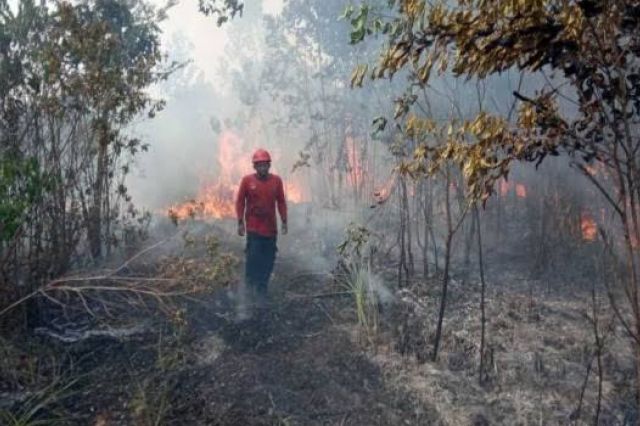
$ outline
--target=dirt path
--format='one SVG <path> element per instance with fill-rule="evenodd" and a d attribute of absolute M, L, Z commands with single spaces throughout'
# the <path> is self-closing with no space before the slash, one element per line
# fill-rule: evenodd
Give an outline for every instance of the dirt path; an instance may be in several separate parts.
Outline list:
<path fill-rule="evenodd" d="M 175 424 L 259 425 L 266 424 L 302 424 L 306 425 L 335 424 L 364 425 L 431 424 L 436 417 L 434 412 L 427 407 L 421 407 L 409 396 L 387 388 L 381 372 L 367 358 L 363 351 L 350 336 L 350 324 L 344 314 L 350 300 L 340 297 L 309 297 L 328 291 L 321 277 L 308 274 L 292 263 L 283 263 L 278 266 L 271 288 L 273 305 L 270 311 L 241 322 L 234 321 L 235 307 L 229 293 L 220 293 L 205 307 L 192 311 L 191 318 L 198 336 L 195 346 L 200 348 L 202 363 L 186 372 L 180 381 L 183 403 L 170 417 L 181 420 Z"/>

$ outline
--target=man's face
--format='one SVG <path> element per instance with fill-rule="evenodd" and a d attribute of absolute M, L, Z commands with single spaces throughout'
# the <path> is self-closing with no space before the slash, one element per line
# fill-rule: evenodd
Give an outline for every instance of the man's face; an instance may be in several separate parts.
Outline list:
<path fill-rule="evenodd" d="M 262 177 L 266 177 L 268 174 L 270 167 L 270 162 L 256 162 L 258 163 L 254 163 L 254 168 L 259 176 Z"/>

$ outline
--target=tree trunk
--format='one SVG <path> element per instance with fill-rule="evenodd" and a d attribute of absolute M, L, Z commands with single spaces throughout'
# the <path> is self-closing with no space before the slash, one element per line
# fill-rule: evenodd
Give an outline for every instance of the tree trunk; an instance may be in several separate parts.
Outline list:
<path fill-rule="evenodd" d="M 445 186 L 445 206 L 447 229 L 447 237 L 445 247 L 444 269 L 442 281 L 442 290 L 439 313 L 437 326 L 432 356 L 432 360 L 433 362 L 437 361 L 438 352 L 442 333 L 442 327 L 446 306 L 450 264 L 452 239 L 453 239 L 453 230 L 451 214 L 450 197 L 450 176 L 449 169 L 447 169 Z"/>
<path fill-rule="evenodd" d="M 474 205 L 474 221 L 477 227 L 478 262 L 480 272 L 481 286 L 481 298 L 480 302 L 481 320 L 480 360 L 479 371 L 479 384 L 482 385 L 484 378 L 484 357 L 486 337 L 486 322 L 485 301 L 486 285 L 484 273 L 484 267 L 482 245 L 481 230 L 480 217 L 477 205 Z"/>
<path fill-rule="evenodd" d="M 475 215 L 471 221 L 469 227 L 466 237 L 463 258 L 463 277 L 464 283 L 469 277 L 469 273 L 471 262 L 471 251 L 476 231 L 476 220 Z"/>
<path fill-rule="evenodd" d="M 406 221 L 404 197 L 405 186 L 404 185 L 404 177 L 400 176 L 401 191 L 400 206 L 400 228 L 399 232 L 400 246 L 400 257 L 398 267 L 398 287 L 403 288 L 403 271 L 406 285 L 408 282 L 408 270 L 407 266 L 406 243 Z"/>
<path fill-rule="evenodd" d="M 415 274 L 415 269 L 412 248 L 411 214 L 408 196 L 408 192 L 406 179 L 401 179 L 402 191 L 402 213 L 404 217 L 404 229 L 406 236 L 406 258 L 405 267 L 405 271 L 407 275 L 407 279 Z"/>
<path fill-rule="evenodd" d="M 431 226 L 431 218 L 429 206 L 431 203 L 430 194 L 431 196 L 430 189 L 426 187 L 429 186 L 429 181 L 425 179 L 423 182 L 423 198 L 422 196 L 423 204 L 422 208 L 423 214 L 424 226 L 423 231 L 423 235 L 424 245 L 422 250 L 423 262 L 424 262 L 423 269 L 424 276 L 425 278 L 429 276 L 429 264 L 428 260 L 429 238 L 429 230 Z"/>
<path fill-rule="evenodd" d="M 446 306 L 449 275 L 450 260 L 451 244 L 453 235 L 449 234 L 447 237 L 445 249 L 444 268 L 442 283 L 442 291 L 439 312 L 437 327 L 432 356 L 432 360 L 433 362 L 437 361 L 438 352 L 442 333 L 443 320 L 445 313 Z"/>
<path fill-rule="evenodd" d="M 91 254 L 94 259 L 100 258 L 102 254 L 102 224 L 103 214 L 104 192 L 107 181 L 108 165 L 108 135 L 105 123 L 99 131 L 98 151 L 96 165 L 96 174 L 93 189 L 93 197 L 88 226 L 88 237 Z"/>

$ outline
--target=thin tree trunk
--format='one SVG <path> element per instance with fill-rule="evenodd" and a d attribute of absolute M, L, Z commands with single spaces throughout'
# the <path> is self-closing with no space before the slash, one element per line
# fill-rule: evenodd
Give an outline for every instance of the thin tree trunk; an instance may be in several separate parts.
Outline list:
<path fill-rule="evenodd" d="M 502 238 L 502 233 L 503 219 L 502 221 L 503 213 L 503 203 L 504 205 L 503 196 L 500 189 L 496 198 L 496 221 L 495 225 L 496 231 L 496 240 L 498 245 L 500 245 Z"/>
<path fill-rule="evenodd" d="M 474 205 L 474 217 L 477 228 L 478 261 L 480 273 L 481 285 L 481 298 L 480 302 L 481 320 L 481 330 L 480 353 L 479 378 L 479 384 L 482 385 L 484 378 L 484 356 L 486 337 L 486 320 L 485 303 L 486 285 L 484 271 L 481 230 L 480 217 L 477 205 Z"/>
<path fill-rule="evenodd" d="M 540 273 L 544 270 L 547 263 L 548 250 L 547 249 L 547 213 L 545 197 L 541 197 L 540 204 L 540 229 L 537 261 L 538 265 L 538 273 Z"/>
<path fill-rule="evenodd" d="M 406 248 L 406 221 L 404 197 L 406 189 L 404 182 L 404 177 L 400 176 L 401 191 L 400 206 L 400 258 L 398 266 L 398 287 L 402 288 L 403 281 L 402 278 L 404 273 L 405 284 L 408 284 L 408 274 Z"/>
<path fill-rule="evenodd" d="M 406 236 L 406 259 L 409 263 L 405 262 L 405 270 L 407 279 L 415 274 L 414 259 L 413 260 L 412 243 L 411 220 L 410 208 L 408 196 L 408 192 L 406 179 L 401 179 L 402 189 L 402 213 L 404 216 L 404 229 Z"/>
<path fill-rule="evenodd" d="M 602 353 L 603 345 L 599 330 L 599 322 L 597 302 L 596 298 L 595 279 L 592 288 L 592 307 L 593 325 L 596 353 L 597 357 L 598 377 L 598 388 L 596 412 L 594 418 L 594 425 L 598 426 L 601 408 L 602 392 L 603 388 L 603 376 Z"/>
<path fill-rule="evenodd" d="M 424 276 L 425 278 L 429 276 L 429 264 L 428 260 L 429 238 L 429 229 L 431 225 L 431 219 L 429 210 L 428 206 L 431 202 L 431 200 L 426 198 L 430 196 L 430 191 L 426 188 L 429 184 L 428 180 L 425 179 L 423 182 L 423 198 L 422 196 L 423 204 L 422 208 L 424 221 L 423 236 L 424 244 L 422 253 L 424 262 L 423 269 Z"/>
<path fill-rule="evenodd" d="M 433 220 L 434 217 L 433 212 L 433 201 L 434 197 L 433 192 L 434 187 L 433 182 L 429 187 L 429 200 L 430 200 L 428 208 L 428 214 L 430 219 L 429 234 L 430 234 L 433 247 L 434 257 L 434 267 L 436 275 L 438 274 L 439 270 L 439 259 L 437 241 L 435 237 L 435 234 Z"/>
<path fill-rule="evenodd" d="M 451 246 L 453 235 L 450 200 L 450 173 L 448 167 L 446 172 L 445 205 L 445 209 L 447 229 L 447 237 L 445 247 L 444 270 L 442 282 L 442 291 L 437 326 L 435 338 L 432 355 L 432 360 L 433 362 L 437 361 L 438 352 L 442 333 L 442 328 L 446 305 L 449 276 L 450 259 L 451 251 Z"/>
<path fill-rule="evenodd" d="M 475 217 L 471 221 L 465 240 L 465 244 L 463 258 L 463 283 L 469 278 L 469 272 L 471 261 L 471 250 L 475 235 L 476 231 L 476 222 Z"/>
<path fill-rule="evenodd" d="M 451 245 L 453 235 L 449 234 L 447 237 L 445 248 L 444 269 L 442 283 L 442 292 L 440 304 L 438 320 L 432 356 L 432 360 L 433 362 L 437 361 L 438 352 L 441 338 L 443 321 L 446 307 L 447 294 L 449 278 L 450 257 Z"/>
<path fill-rule="evenodd" d="M 91 254 L 94 259 L 98 259 L 102 254 L 102 227 L 104 196 L 104 192 L 107 181 L 108 165 L 108 158 L 107 154 L 108 146 L 107 123 L 101 123 L 98 138 L 98 150 L 95 181 L 93 187 L 93 202 L 90 211 L 88 234 Z"/>

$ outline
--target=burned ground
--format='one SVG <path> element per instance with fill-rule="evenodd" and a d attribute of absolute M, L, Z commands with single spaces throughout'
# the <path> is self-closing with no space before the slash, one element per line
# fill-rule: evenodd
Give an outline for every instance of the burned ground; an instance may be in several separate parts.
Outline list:
<path fill-rule="evenodd" d="M 392 301 L 381 305 L 381 328 L 372 342 L 357 325 L 351 296 L 338 287 L 329 272 L 308 261 L 309 239 L 293 237 L 281 243 L 281 252 L 272 283 L 272 306 L 268 312 L 256 312 L 248 319 L 238 320 L 238 294 L 236 286 L 221 288 L 183 303 L 186 324 L 177 328 L 160 315 L 132 315 L 129 323 L 145 324 L 128 333 L 116 332 L 133 328 L 121 317 L 120 327 L 100 328 L 109 332 L 91 334 L 88 323 L 84 328 L 85 338 L 66 343 L 52 333 L 53 327 L 41 329 L 31 339 L 35 346 L 21 346 L 22 354 L 30 358 L 36 349 L 45 347 L 57 364 L 61 383 L 69 383 L 66 396 L 61 393 L 39 410 L 36 419 L 63 418 L 62 424 L 176 424 L 212 425 L 337 424 L 368 425 L 407 424 L 567 424 L 576 421 L 588 423 L 595 409 L 596 376 L 592 370 L 577 413 L 588 364 L 593 362 L 593 344 L 586 315 L 589 306 L 588 292 L 570 291 L 561 285 L 567 277 L 548 283 L 545 276 L 535 281 L 517 260 L 488 270 L 489 286 L 487 297 L 488 336 L 487 379 L 478 385 L 479 313 L 479 285 L 472 271 L 467 278 L 453 276 L 440 356 L 437 362 L 429 361 L 440 289 L 438 278 L 413 281 L 403 289 L 393 289 L 394 280 L 384 280 L 394 295 Z M 635 421 L 631 385 L 632 359 L 625 333 L 618 326 L 613 328 L 603 357 L 605 368 L 601 424 L 631 424 Z M 14 411 L 32 404 L 29 384 L 18 384 L 3 372 L 3 390 L 7 407 Z M 232 249 L 241 259 L 240 241 L 220 228 L 206 229 L 219 235 L 221 245 Z M 150 268 L 149 264 L 132 265 L 127 274 L 138 274 Z M 189 254 L 195 262 L 200 255 L 195 250 Z M 585 284 L 573 283 L 575 288 L 585 288 Z"/>
<path fill-rule="evenodd" d="M 417 404 L 407 395 L 399 395 L 394 391 L 387 389 L 381 372 L 335 320 L 337 310 L 348 308 L 348 300 L 313 298 L 314 294 L 322 292 L 326 285 L 318 280 L 299 281 L 285 273 L 274 282 L 273 295 L 274 305 L 270 311 L 241 322 L 227 321 L 212 313 L 208 316 L 196 314 L 209 324 L 202 327 L 202 332 L 225 348 L 214 360 L 199 367 L 201 380 L 192 383 L 191 391 L 195 397 L 192 405 L 184 409 L 181 418 L 188 423 L 233 424 L 397 424 L 407 421 L 413 425 L 418 420 L 409 408 Z M 424 415 L 421 421 L 428 423 L 436 418 L 434 410 L 425 410 L 431 417 Z M 309 295 L 309 297 L 291 297 L 292 291 Z M 280 264 L 280 269 L 294 270 L 292 265 Z M 286 283 L 297 283 L 293 287 Z"/>
<path fill-rule="evenodd" d="M 307 270 L 293 259 L 285 259 L 278 264 L 272 286 L 272 305 L 270 311 L 256 313 L 241 322 L 237 317 L 237 291 L 234 287 L 219 290 L 185 303 L 187 325 L 179 335 L 158 317 L 148 321 L 148 327 L 130 336 L 93 336 L 74 342 L 63 342 L 51 332 L 33 337 L 56 353 L 66 353 L 64 364 L 69 374 L 80 378 L 71 386 L 69 396 L 42 410 L 43 417 L 66 413 L 69 424 L 175 424 L 263 425 L 271 424 L 431 424 L 437 420 L 437 413 L 425 403 L 420 403 L 407 394 L 387 388 L 383 373 L 369 358 L 361 345 L 352 339 L 352 321 L 343 311 L 350 309 L 350 300 L 334 288 L 328 275 Z M 19 396 L 13 408 L 28 401 Z"/>

